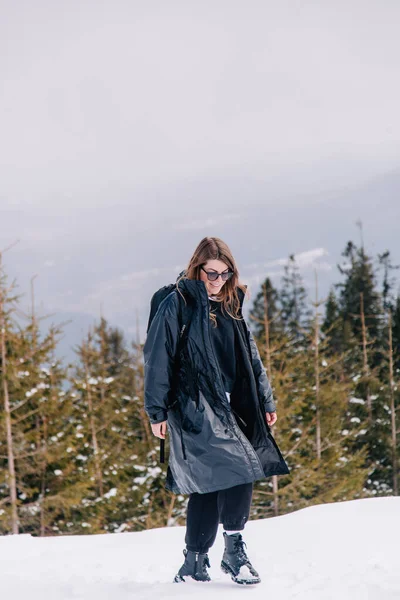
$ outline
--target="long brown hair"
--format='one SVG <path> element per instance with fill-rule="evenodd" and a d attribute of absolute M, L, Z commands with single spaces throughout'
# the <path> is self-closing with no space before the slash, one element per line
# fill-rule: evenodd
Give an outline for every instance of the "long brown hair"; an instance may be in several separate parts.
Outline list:
<path fill-rule="evenodd" d="M 177 288 L 181 279 L 201 280 L 200 269 L 209 260 L 220 260 L 226 264 L 233 273 L 231 278 L 227 280 L 216 296 L 217 301 L 221 302 L 222 309 L 234 319 L 239 320 L 242 318 L 239 314 L 240 308 L 240 302 L 236 288 L 240 288 L 246 295 L 247 291 L 246 288 L 239 280 L 239 274 L 235 260 L 227 244 L 217 237 L 205 237 L 200 242 L 194 252 L 188 264 L 186 271 L 177 281 Z M 216 315 L 210 311 L 210 317 L 216 327 Z"/>

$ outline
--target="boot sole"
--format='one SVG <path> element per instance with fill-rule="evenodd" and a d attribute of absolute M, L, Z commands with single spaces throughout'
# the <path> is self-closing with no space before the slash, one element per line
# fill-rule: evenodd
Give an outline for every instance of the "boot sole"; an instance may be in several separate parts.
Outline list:
<path fill-rule="evenodd" d="M 257 584 L 261 582 L 261 578 L 250 580 L 238 580 L 237 578 L 231 569 L 226 563 L 222 562 L 221 563 L 221 570 L 225 573 L 230 575 L 232 580 L 236 583 L 240 585 L 252 585 Z"/>
<path fill-rule="evenodd" d="M 182 583 L 182 582 L 186 583 L 186 581 L 182 576 L 177 574 L 174 578 L 173 582 L 176 583 Z M 198 579 L 190 575 L 185 575 L 186 577 L 190 577 L 194 580 L 199 582 L 206 583 L 211 581 L 211 579 L 205 580 L 207 579 Z"/>

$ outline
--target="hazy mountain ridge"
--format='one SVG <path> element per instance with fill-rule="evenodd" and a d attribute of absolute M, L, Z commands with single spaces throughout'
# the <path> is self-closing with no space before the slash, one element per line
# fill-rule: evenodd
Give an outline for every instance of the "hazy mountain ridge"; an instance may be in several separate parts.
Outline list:
<path fill-rule="evenodd" d="M 14 239 L 20 237 L 21 242 L 3 256 L 9 277 L 16 277 L 22 293 L 28 291 L 30 278 L 38 272 L 35 285 L 38 310 L 42 313 L 55 313 L 55 320 L 77 319 L 79 326 L 66 326 L 62 354 L 69 353 L 69 348 L 79 341 L 78 333 L 99 316 L 101 305 L 105 317 L 131 335 L 136 331 L 136 310 L 139 318 L 140 332 L 143 339 L 151 294 L 155 289 L 175 279 L 179 270 L 183 268 L 200 239 L 206 235 L 217 235 L 228 242 L 237 260 L 243 281 L 255 292 L 261 279 L 267 275 L 279 286 L 282 269 L 278 262 L 292 253 L 298 254 L 320 249 L 319 257 L 302 268 L 306 285 L 312 287 L 314 280 L 314 266 L 323 263 L 319 270 L 321 296 L 325 294 L 332 283 L 340 279 L 335 265 L 340 261 L 340 254 L 349 239 L 359 242 L 360 234 L 355 222 L 362 219 L 366 251 L 372 254 L 390 249 L 395 264 L 400 263 L 397 225 L 400 217 L 400 170 L 394 170 L 361 185 L 316 191 L 303 189 L 303 195 L 295 195 L 293 180 L 287 187 L 282 179 L 271 182 L 242 178 L 190 181 L 175 188 L 167 188 L 156 199 L 148 190 L 144 196 L 146 202 L 163 207 L 151 215 L 142 211 L 139 219 L 134 205 L 130 207 L 127 194 L 121 203 L 102 203 L 96 208 L 75 211 L 67 206 L 63 214 L 36 215 L 35 207 L 5 207 L 0 225 L 4 248 Z M 187 198 L 187 211 L 175 208 L 184 205 Z M 259 268 L 253 266 L 272 265 Z"/>

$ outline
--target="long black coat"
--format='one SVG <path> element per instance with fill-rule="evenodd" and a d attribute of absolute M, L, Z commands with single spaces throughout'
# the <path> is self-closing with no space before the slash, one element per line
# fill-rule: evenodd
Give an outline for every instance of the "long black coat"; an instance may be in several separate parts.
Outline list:
<path fill-rule="evenodd" d="M 234 320 L 237 358 L 238 377 L 229 404 L 223 386 L 221 372 L 214 353 L 210 333 L 209 303 L 207 290 L 203 280 L 180 280 L 179 288 L 193 308 L 186 342 L 177 353 L 180 333 L 179 317 L 180 313 L 179 304 L 183 301 L 178 291 L 173 291 L 162 301 L 150 327 L 144 347 L 145 371 L 145 409 L 152 423 L 159 423 L 167 419 L 170 449 L 166 488 L 175 493 L 206 493 L 258 480 L 271 475 L 287 474 L 289 471 L 266 422 L 265 413 L 276 411 L 272 391 L 255 342 L 245 320 Z M 242 309 L 244 293 L 237 287 Z"/>

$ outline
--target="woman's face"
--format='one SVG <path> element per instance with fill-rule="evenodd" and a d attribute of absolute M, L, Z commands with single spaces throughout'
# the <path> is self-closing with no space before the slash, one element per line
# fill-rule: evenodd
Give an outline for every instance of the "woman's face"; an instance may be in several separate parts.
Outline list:
<path fill-rule="evenodd" d="M 221 273 L 225 271 L 231 271 L 227 264 L 219 260 L 215 259 L 206 262 L 200 270 L 200 278 L 205 284 L 209 295 L 216 295 L 221 290 L 223 286 L 226 282 L 222 280 L 220 275 L 216 281 L 208 281 L 207 275 L 205 271 L 210 272 L 214 272 Z"/>

